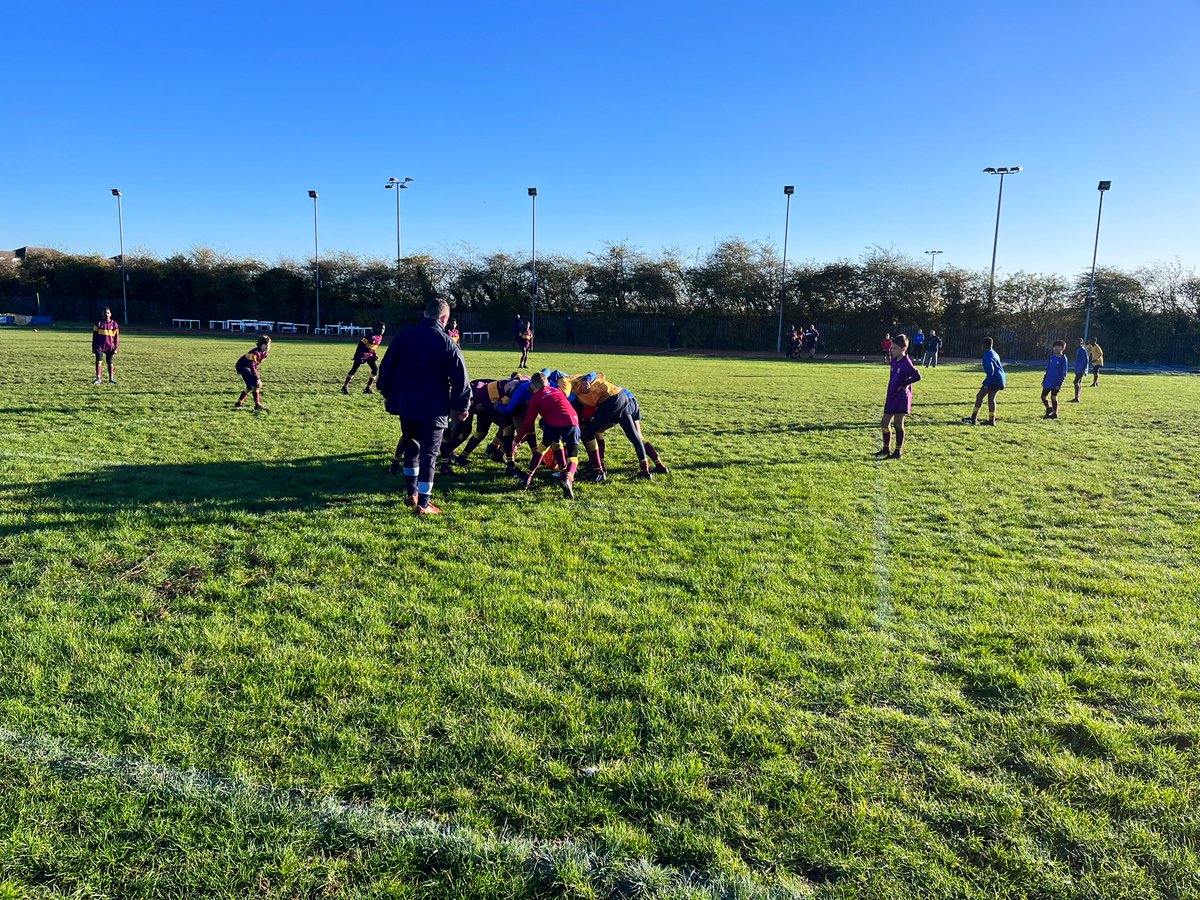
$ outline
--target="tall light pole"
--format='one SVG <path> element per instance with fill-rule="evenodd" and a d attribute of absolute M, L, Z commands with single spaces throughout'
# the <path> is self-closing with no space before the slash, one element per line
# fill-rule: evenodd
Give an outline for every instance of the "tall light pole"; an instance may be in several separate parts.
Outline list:
<path fill-rule="evenodd" d="M 536 264 L 536 200 L 538 192 L 536 187 L 529 187 L 528 192 L 532 205 L 532 237 L 531 241 L 532 259 L 532 278 L 530 328 L 535 326 L 537 281 Z"/>
<path fill-rule="evenodd" d="M 982 170 L 985 174 L 1000 175 L 1000 181 L 994 239 L 990 278 L 989 279 L 989 307 L 994 306 L 994 280 L 996 256 L 998 241 L 998 234 L 1004 179 L 1005 174 L 1014 174 L 1022 171 L 1022 167 L 1018 166 L 1010 167 L 988 167 Z"/>
<path fill-rule="evenodd" d="M 935 270 L 935 264 L 936 256 L 942 254 L 943 250 L 927 250 L 923 252 L 930 257 L 931 269 L 931 274 L 933 274 Z"/>
<path fill-rule="evenodd" d="M 122 324 L 127 325 L 128 321 L 125 258 L 123 238 L 123 224 L 122 193 L 120 189 L 114 188 L 110 192 L 117 198 L 118 204 L 119 233 L 120 237 L 120 271 L 122 288 L 123 314 Z"/>
<path fill-rule="evenodd" d="M 1084 336 L 1086 342 L 1090 325 L 1090 317 L 1095 298 L 1095 277 L 1099 235 L 1103 204 L 1104 193 L 1111 188 L 1111 181 L 1101 181 L 1097 184 L 1100 196 L 1093 257 L 1088 295 L 1086 305 L 1086 310 Z"/>
<path fill-rule="evenodd" d="M 414 180 L 410 177 L 405 177 L 402 181 L 394 177 L 390 177 L 388 181 L 385 185 L 385 189 L 395 189 L 396 201 L 396 242 L 397 246 L 396 257 L 397 269 L 401 264 L 401 224 L 400 201 L 400 191 L 408 188 L 408 184 Z"/>
<path fill-rule="evenodd" d="M 777 336 L 777 342 L 776 353 L 781 352 L 784 315 L 784 311 L 786 300 L 786 271 L 788 236 L 790 220 L 790 200 L 794 192 L 794 185 L 785 185 L 783 189 L 786 198 L 785 227 L 781 273 L 780 298 L 780 309 Z"/>
<path fill-rule="evenodd" d="M 320 328 L 320 302 L 319 295 L 320 287 L 318 223 L 318 191 L 309 189 L 308 196 L 314 200 L 314 277 L 316 308 L 316 328 Z"/>

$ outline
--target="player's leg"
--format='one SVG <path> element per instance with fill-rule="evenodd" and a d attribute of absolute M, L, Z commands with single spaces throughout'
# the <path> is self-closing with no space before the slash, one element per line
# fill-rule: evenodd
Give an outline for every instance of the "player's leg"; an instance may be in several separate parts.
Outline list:
<path fill-rule="evenodd" d="M 886 458 L 891 454 L 892 446 L 892 432 L 891 427 L 894 416 L 893 414 L 885 413 L 882 417 L 881 421 L 882 443 L 881 449 L 874 454 L 875 458 L 880 459 Z"/>
<path fill-rule="evenodd" d="M 1085 371 L 1076 371 L 1075 374 L 1073 383 L 1074 397 L 1070 402 L 1077 403 L 1081 403 L 1081 394 L 1082 382 L 1085 375 Z"/>
<path fill-rule="evenodd" d="M 401 419 L 401 438 L 397 448 L 397 453 L 401 460 L 405 482 L 406 504 L 416 507 L 418 502 L 418 460 L 421 448 L 419 440 L 419 423 L 406 419 Z"/>
<path fill-rule="evenodd" d="M 995 388 L 987 390 L 988 415 L 988 424 L 995 425 L 997 400 L 998 389 Z"/>
<path fill-rule="evenodd" d="M 1050 398 L 1051 390 L 1048 388 L 1043 388 L 1041 395 L 1041 400 L 1045 409 L 1044 418 L 1051 418 L 1051 407 Z"/>
<path fill-rule="evenodd" d="M 115 351 L 108 351 L 105 354 L 109 383 L 116 384 L 116 381 L 114 375 L 114 361 Z"/>
<path fill-rule="evenodd" d="M 1059 403 L 1058 398 L 1059 392 L 1058 388 L 1051 391 L 1051 407 L 1050 418 L 1057 419 L 1059 412 Z"/>
<path fill-rule="evenodd" d="M 962 421 L 974 425 L 977 423 L 978 415 L 984 400 L 988 395 L 988 389 L 982 386 L 977 393 L 973 410 L 970 416 Z"/>
<path fill-rule="evenodd" d="M 897 413 L 894 417 L 895 443 L 895 448 L 889 456 L 893 459 L 902 459 L 906 433 L 904 426 L 905 422 L 905 414 Z"/>
<path fill-rule="evenodd" d="M 560 445 L 563 449 L 563 457 L 565 461 L 565 470 L 562 485 L 564 496 L 572 500 L 574 496 L 573 486 L 578 466 L 580 437 L 580 432 L 578 426 L 571 426 L 567 431 Z"/>
<path fill-rule="evenodd" d="M 255 388 L 253 393 L 255 404 L 255 410 L 265 410 L 266 408 L 262 402 L 262 396 L 263 386 L 261 378 L 256 378 Z"/>
<path fill-rule="evenodd" d="M 374 394 L 373 388 L 378 376 L 378 365 L 376 359 L 372 358 L 366 361 L 371 371 L 366 387 L 364 389 L 364 394 Z"/>
<path fill-rule="evenodd" d="M 421 423 L 418 438 L 420 445 L 417 460 L 417 514 L 440 514 L 440 509 L 431 503 L 435 466 L 443 436 L 444 430 L 431 424 Z"/>
<path fill-rule="evenodd" d="M 341 391 L 344 395 L 349 393 L 349 387 L 353 378 L 361 365 L 361 360 L 356 358 L 353 362 L 352 367 L 346 377 L 343 385 Z"/>
<path fill-rule="evenodd" d="M 101 384 L 102 364 L 104 356 L 103 351 L 94 351 L 95 361 L 95 375 L 94 384 Z"/>

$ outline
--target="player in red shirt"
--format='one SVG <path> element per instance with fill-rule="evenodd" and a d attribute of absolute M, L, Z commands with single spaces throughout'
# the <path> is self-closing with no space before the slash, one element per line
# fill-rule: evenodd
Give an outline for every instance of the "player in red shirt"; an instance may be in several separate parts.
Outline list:
<path fill-rule="evenodd" d="M 565 394 L 556 387 L 549 385 L 546 376 L 539 372 L 534 374 L 530 380 L 532 393 L 524 419 L 515 442 L 517 446 L 533 431 L 536 419 L 540 416 L 542 421 L 542 439 L 533 453 L 529 470 L 523 481 L 523 487 L 528 489 L 547 449 L 553 447 L 555 460 L 565 472 L 562 481 L 563 495 L 571 500 L 574 496 L 573 484 L 578 464 L 580 436 L 578 415 Z"/>
<path fill-rule="evenodd" d="M 373 386 L 378 375 L 378 351 L 386 326 L 382 323 L 374 323 L 370 334 L 363 337 L 356 347 L 352 367 L 347 376 L 341 390 L 343 394 L 349 394 L 349 386 L 360 365 L 367 364 L 372 373 L 364 390 L 366 394 L 373 394 Z"/>
<path fill-rule="evenodd" d="M 92 348 L 95 358 L 96 372 L 93 384 L 101 384 L 102 361 L 106 361 L 109 383 L 116 384 L 113 369 L 113 358 L 118 349 L 119 341 L 119 325 L 112 317 L 111 310 L 106 307 L 103 311 L 103 318 L 93 326 Z"/>

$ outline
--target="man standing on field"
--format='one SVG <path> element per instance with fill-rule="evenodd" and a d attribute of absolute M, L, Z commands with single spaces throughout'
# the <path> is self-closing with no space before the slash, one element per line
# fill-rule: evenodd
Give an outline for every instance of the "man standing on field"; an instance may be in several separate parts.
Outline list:
<path fill-rule="evenodd" d="M 406 483 L 406 503 L 414 507 L 418 515 L 437 515 L 441 510 L 431 503 L 434 470 L 444 430 L 450 423 L 451 416 L 460 421 L 467 420 L 471 394 L 466 366 L 460 348 L 444 330 L 451 314 L 446 301 L 434 300 L 427 305 L 422 324 L 401 331 L 391 343 L 381 364 L 377 387 L 384 397 L 386 411 L 400 417 L 402 435 L 390 470 L 396 475 L 402 465 Z"/>
<path fill-rule="evenodd" d="M 111 309 L 105 307 L 103 311 L 103 317 L 93 326 L 92 341 L 92 348 L 95 359 L 95 378 L 92 384 L 101 385 L 102 363 L 107 362 L 108 383 L 116 384 L 113 367 L 113 358 L 118 349 L 119 341 L 119 327 L 117 322 L 112 318 Z"/>

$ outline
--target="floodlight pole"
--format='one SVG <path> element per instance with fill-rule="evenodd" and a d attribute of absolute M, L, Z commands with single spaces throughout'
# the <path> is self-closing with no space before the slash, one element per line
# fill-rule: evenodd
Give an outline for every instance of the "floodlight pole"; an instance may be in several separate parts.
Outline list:
<path fill-rule="evenodd" d="M 1004 176 L 1022 171 L 1022 167 L 1018 166 L 1011 167 L 988 167 L 983 170 L 984 173 L 1000 176 L 1000 180 L 991 267 L 991 271 L 989 279 L 989 293 L 988 297 L 989 307 L 994 306 L 994 281 L 995 267 L 998 243 L 998 234 L 1004 182 Z"/>
<path fill-rule="evenodd" d="M 400 191 L 408 188 L 408 184 L 414 180 L 410 177 L 405 177 L 402 181 L 391 176 L 385 186 L 386 189 L 395 189 L 396 199 L 396 242 L 397 246 L 396 259 L 397 268 L 400 267 L 402 258 L 401 249 L 401 222 L 400 199 Z"/>
<path fill-rule="evenodd" d="M 112 195 L 116 197 L 118 202 L 119 233 L 120 245 L 120 271 L 122 287 L 123 313 L 122 324 L 128 325 L 127 295 L 123 230 L 122 193 L 120 189 L 113 188 Z"/>
<path fill-rule="evenodd" d="M 935 264 L 936 256 L 944 252 L 941 250 L 928 250 L 923 252 L 930 257 L 931 269 L 931 275 L 935 273 Z"/>
<path fill-rule="evenodd" d="M 316 328 L 320 328 L 320 301 L 319 297 L 320 285 L 319 256 L 318 202 L 318 191 L 309 189 L 308 195 L 314 202 L 314 277 L 316 309 Z"/>
<path fill-rule="evenodd" d="M 790 201 L 794 191 L 794 185 L 785 185 L 783 190 L 786 198 L 785 223 L 785 234 L 784 238 L 781 273 L 780 298 L 779 302 L 780 306 L 776 352 L 782 352 L 782 338 L 785 306 L 786 302 L 786 271 L 788 235 L 790 220 Z"/>
<path fill-rule="evenodd" d="M 1098 190 L 1100 195 L 1092 265 L 1089 288 L 1086 305 L 1084 340 L 1087 341 L 1090 325 L 1090 317 L 1095 298 L 1095 277 L 1098 249 L 1098 244 L 1103 204 L 1104 193 L 1111 188 L 1111 181 L 1099 181 Z"/>
<path fill-rule="evenodd" d="M 531 329 L 535 327 L 537 278 L 536 267 L 536 200 L 538 192 L 536 187 L 529 187 L 528 192 L 532 206 L 532 233 L 531 242 L 532 276 L 530 326 Z"/>

